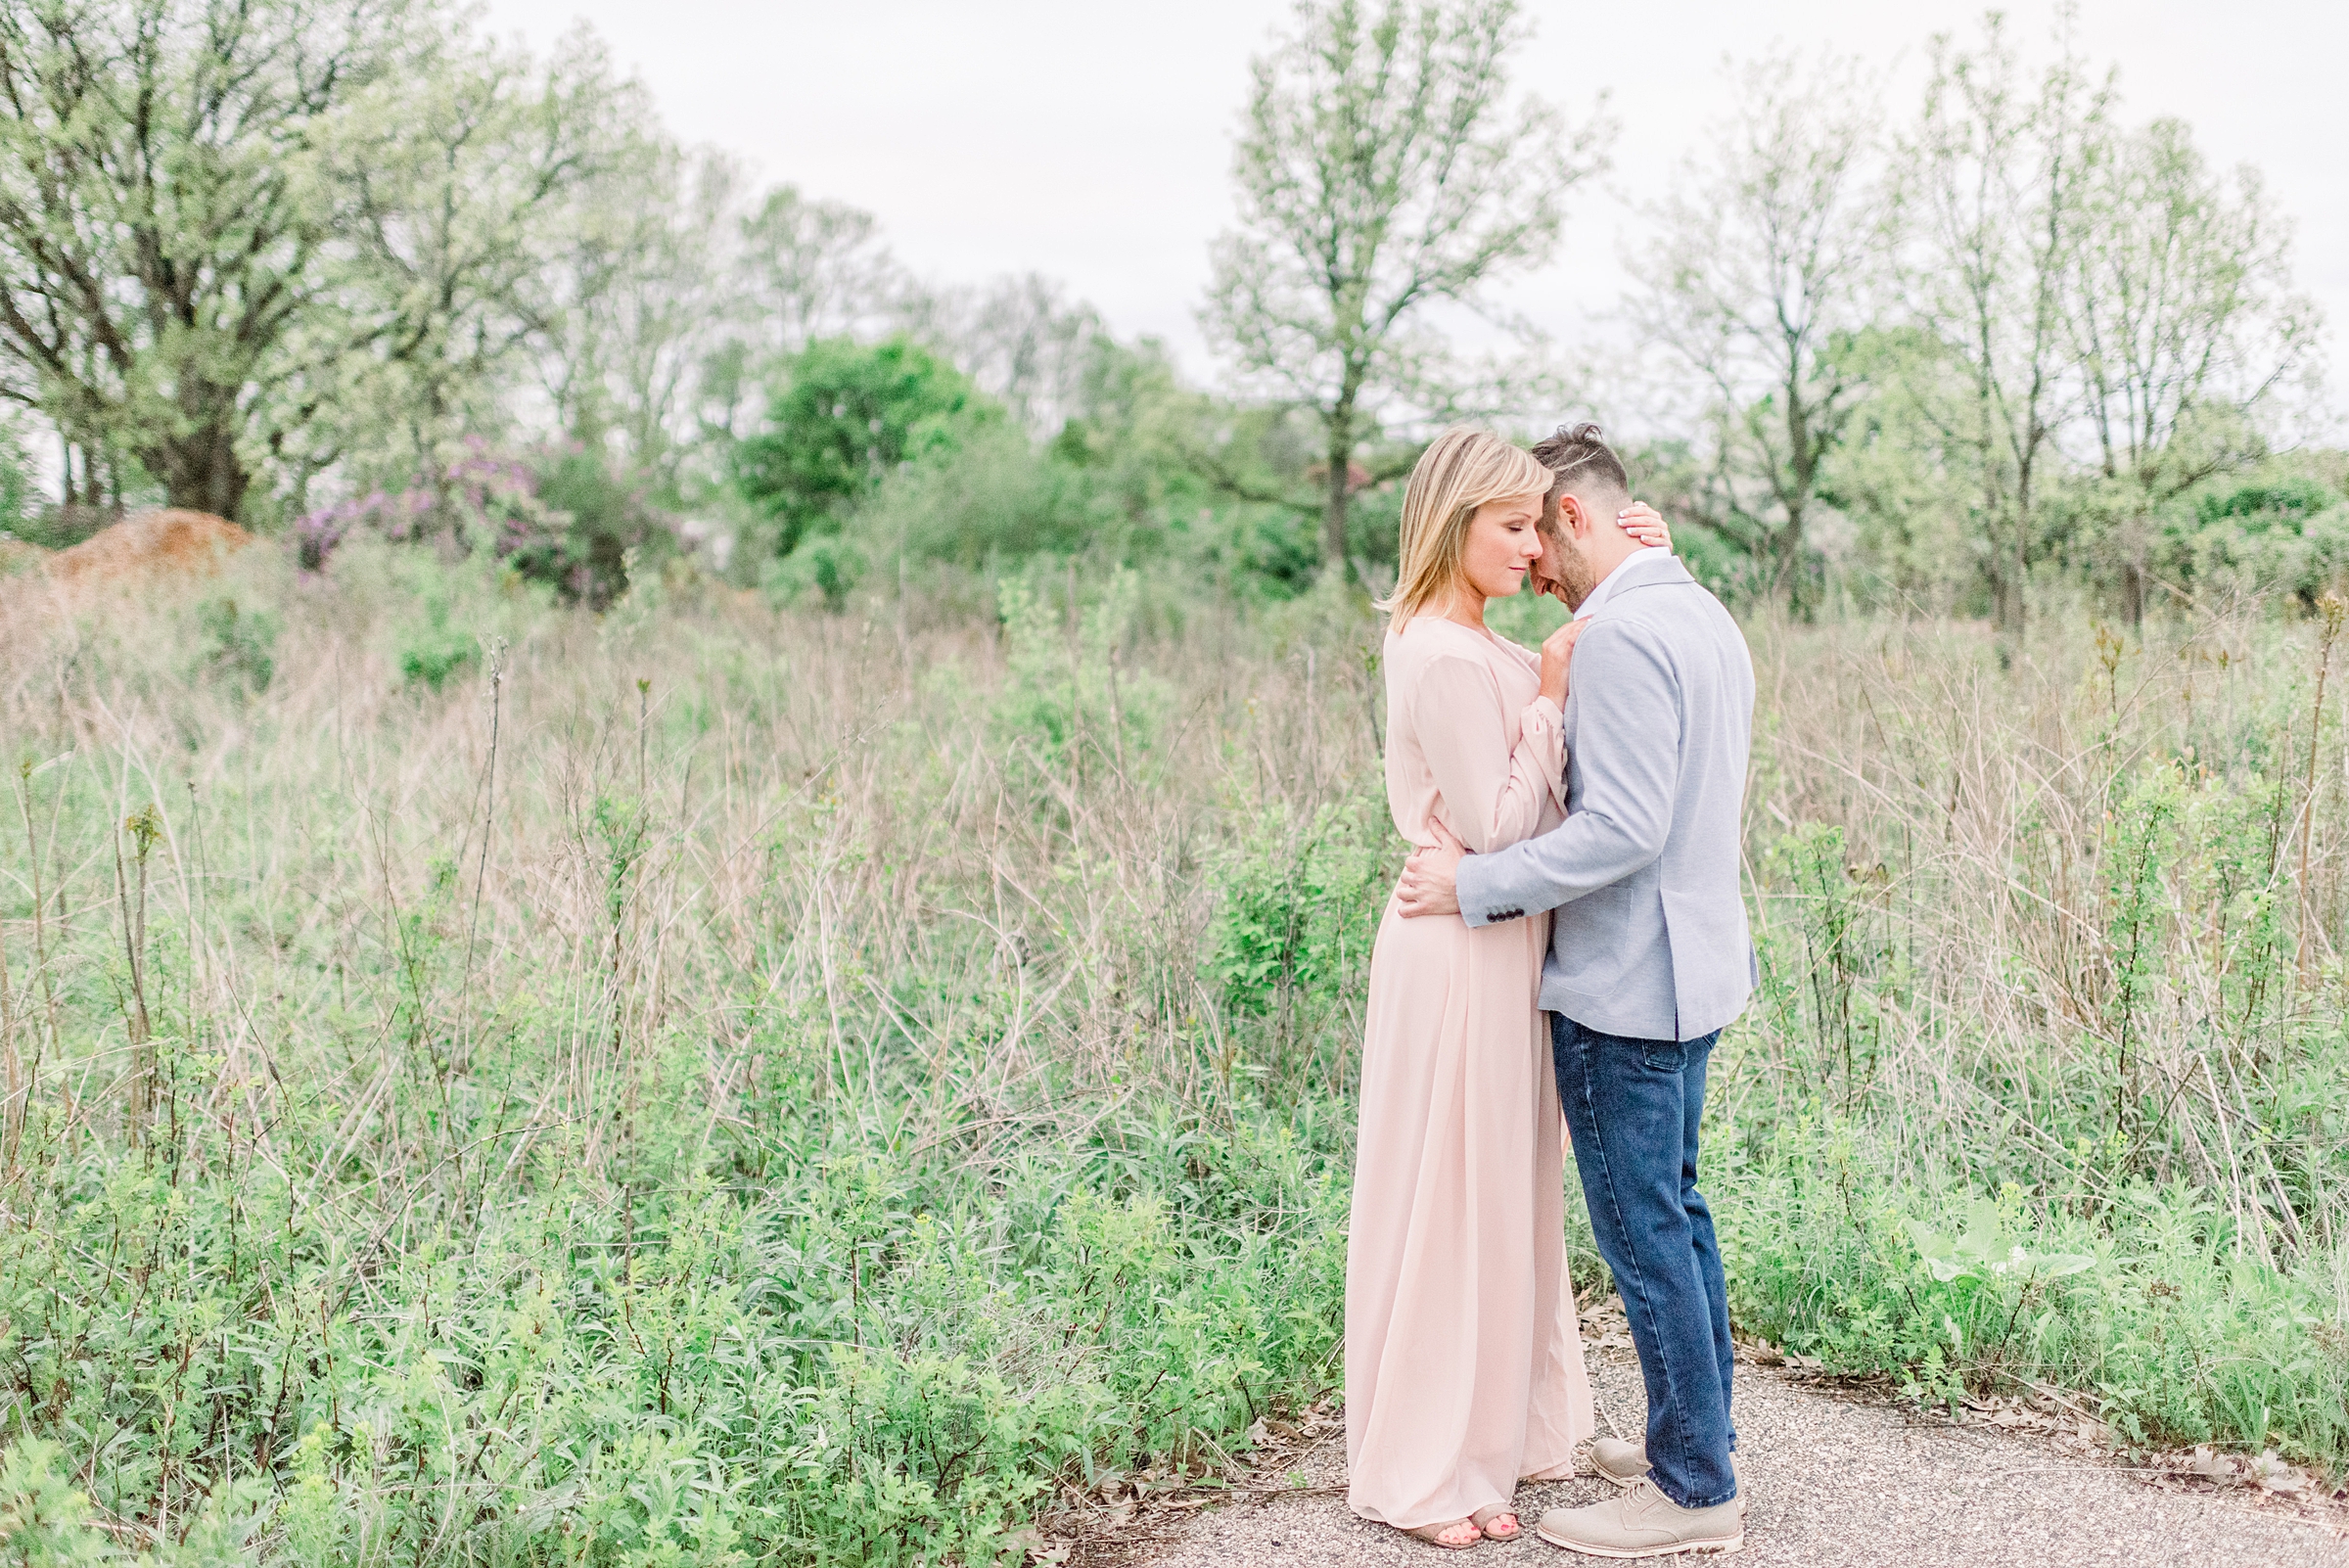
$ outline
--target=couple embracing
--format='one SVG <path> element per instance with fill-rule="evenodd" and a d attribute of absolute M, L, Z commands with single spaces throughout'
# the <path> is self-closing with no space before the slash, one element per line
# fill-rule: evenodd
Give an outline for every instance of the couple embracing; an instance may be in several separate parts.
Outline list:
<path fill-rule="evenodd" d="M 1379 929 L 1372 960 L 1348 1271 L 1345 1375 L 1351 1503 L 1358 1514 L 1449 1548 L 1518 1537 L 1517 1482 L 1565 1478 L 1596 1425 L 1564 1254 L 1561 1128 L 1570 1141 L 1596 1241 L 1621 1292 L 1647 1391 L 1645 1443 L 1597 1438 L 1591 1466 L 1622 1490 L 1593 1506 L 1546 1512 L 1534 1528 L 1550 1544 L 1611 1558 L 1739 1547 L 1743 1522 L 1729 1414 L 1732 1352 L 1715 1226 L 1695 1183 L 1699 1124 L 1711 1046 L 1749 997 L 1756 976 L 1739 881 L 1739 831 L 1755 682 L 1743 638 L 1728 615 L 1673 555 L 1663 519 L 1632 499 L 1625 466 L 1587 423 L 1524 450 L 1473 429 L 1447 431 L 1409 477 L 1384 663 L 1389 711 L 1386 774 L 1395 823 L 1415 848 Z M 1485 605 L 1518 590 L 1527 574 L 1576 612 L 1535 654 L 1487 629 Z"/>

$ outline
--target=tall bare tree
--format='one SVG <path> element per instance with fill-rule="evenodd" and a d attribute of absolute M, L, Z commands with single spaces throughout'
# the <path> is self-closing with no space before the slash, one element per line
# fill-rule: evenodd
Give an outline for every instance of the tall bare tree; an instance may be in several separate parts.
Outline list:
<path fill-rule="evenodd" d="M 1901 149 L 1907 204 L 1913 225 L 1905 289 L 1966 389 L 1962 397 L 1927 400 L 1946 437 L 1972 449 L 1974 521 L 1998 626 L 2009 639 L 2024 628 L 2040 491 L 2060 457 L 2055 438 L 2079 406 L 2064 309 L 2087 224 L 2087 193 L 2093 154 L 2111 97 L 2069 53 L 2034 74 L 1995 12 L 1978 48 L 1958 49 L 1945 34 L 1932 42 L 1930 78 L 1920 118 Z"/>
<path fill-rule="evenodd" d="M 2142 615 L 2148 516 L 2162 503 L 2204 480 L 2254 459 L 2263 447 L 2253 414 L 2314 360 L 2317 309 L 2291 290 L 2288 225 L 2273 211 L 2256 174 L 2245 169 L 2231 180 L 2211 171 L 2182 121 L 2161 118 L 2141 130 L 2105 138 L 2087 187 L 2084 238 L 2076 253 L 2068 322 L 2119 566 L 2125 612 L 2135 621 Z"/>
<path fill-rule="evenodd" d="M 1512 0 L 1301 0 L 1290 32 L 1254 65 L 1255 84 L 1233 163 L 1241 226 L 1217 240 L 1203 327 L 1250 385 L 1313 410 L 1324 440 L 1323 554 L 1332 563 L 1346 559 L 1350 497 L 1362 479 L 1356 458 L 1393 405 L 1430 413 L 1455 407 L 1478 377 L 1427 325 L 1431 308 L 1458 305 L 1530 342 L 1531 326 L 1492 299 L 1491 285 L 1548 258 L 1559 231 L 1564 194 L 1602 166 L 1610 126 L 1597 117 L 1571 131 L 1550 106 L 1510 94 L 1507 57 L 1527 32 Z"/>
<path fill-rule="evenodd" d="M 741 222 L 742 259 L 747 297 L 758 312 L 767 351 L 792 353 L 818 338 L 884 329 L 911 283 L 881 238 L 878 222 L 870 213 L 837 201 L 808 197 L 788 184 L 771 191 Z"/>
<path fill-rule="evenodd" d="M 1084 397 L 1086 382 L 1093 373 L 1108 329 L 1090 304 L 1069 299 L 1064 285 L 1037 273 L 1000 277 L 980 288 L 909 291 L 901 310 L 907 331 L 945 352 L 984 391 L 1002 401 L 1034 435 L 1055 435 Z"/>
<path fill-rule="evenodd" d="M 611 176 L 579 191 L 570 205 L 561 242 L 540 279 L 543 306 L 530 313 L 546 324 L 532 344 L 532 358 L 559 428 L 572 439 L 602 452 L 623 470 L 674 486 L 696 438 L 696 398 L 709 357 L 741 324 L 730 239 L 736 226 L 742 173 L 732 161 L 712 152 L 693 153 L 648 140 L 642 158 L 618 164 Z"/>
<path fill-rule="evenodd" d="M 1790 57 L 1751 61 L 1737 72 L 1734 107 L 1706 140 L 1710 151 L 1655 211 L 1660 233 L 1635 317 L 1645 337 L 1696 375 L 1713 405 L 1714 517 L 1762 567 L 1766 581 L 1801 615 L 1812 609 L 1806 558 L 1808 520 L 1825 485 L 1826 462 L 1865 392 L 1851 344 L 1878 309 L 1890 226 L 1888 202 L 1872 162 L 1879 114 L 1857 63 L 1827 59 L 1808 70 Z"/>

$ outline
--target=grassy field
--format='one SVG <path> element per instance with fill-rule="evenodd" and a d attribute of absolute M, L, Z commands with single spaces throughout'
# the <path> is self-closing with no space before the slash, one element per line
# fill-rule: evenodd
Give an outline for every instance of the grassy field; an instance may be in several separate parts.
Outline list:
<path fill-rule="evenodd" d="M 1261 1417 L 1336 1382 L 1355 1049 L 1368 940 L 1399 854 L 1379 795 L 1375 623 L 1336 595 L 1248 612 L 1132 576 L 1062 573 L 788 617 L 678 574 L 590 620 L 479 570 L 354 542 L 322 581 L 260 555 L 183 594 L 63 612 L 13 582 L 0 607 L 0 728 L 12 788 L 0 858 L 8 1118 L 0 1263 L 1 1537 L 22 1561 L 699 1564 L 994 1561 L 1060 1488 L 1212 1473 Z M 2349 863 L 2337 620 L 2244 615 L 2131 634 L 2053 615 L 2010 663 L 1972 625 L 1753 626 L 1763 696 L 1747 842 L 1767 992 L 1724 1044 L 1710 1158 L 1742 1327 L 1841 1369 L 1891 1373 L 1923 1400 L 2036 1383 L 2081 1391 L 2126 1442 L 2209 1441 L 2349 1463 L 2349 1257 L 2335 1213 L 2349 1175 Z"/>

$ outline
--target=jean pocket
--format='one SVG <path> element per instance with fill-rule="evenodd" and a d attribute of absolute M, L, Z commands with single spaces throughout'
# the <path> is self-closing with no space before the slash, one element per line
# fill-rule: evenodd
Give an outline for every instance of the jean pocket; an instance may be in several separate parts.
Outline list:
<path fill-rule="evenodd" d="M 1652 1042 L 1644 1049 L 1642 1057 L 1645 1066 L 1654 1071 L 1676 1073 L 1683 1071 L 1686 1065 L 1687 1046 L 1684 1042 Z"/>

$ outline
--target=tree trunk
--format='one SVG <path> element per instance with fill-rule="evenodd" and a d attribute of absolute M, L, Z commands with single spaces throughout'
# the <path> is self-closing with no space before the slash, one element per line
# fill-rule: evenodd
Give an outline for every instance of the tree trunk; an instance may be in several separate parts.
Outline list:
<path fill-rule="evenodd" d="M 2025 463 L 2018 478 L 2013 560 L 2011 566 L 2013 579 L 2010 622 L 2007 629 L 2018 644 L 2025 630 L 2027 618 L 2027 592 L 2031 521 L 2031 473 L 2029 465 Z"/>
<path fill-rule="evenodd" d="M 1354 414 L 1351 398 L 1340 402 L 1332 411 L 1329 422 L 1328 482 L 1324 526 L 1325 560 L 1329 565 L 1342 568 L 1348 559 L 1350 500 Z"/>
<path fill-rule="evenodd" d="M 1788 343 L 1783 386 L 1789 480 L 1782 491 L 1782 506 L 1787 518 L 1773 542 L 1774 568 L 1784 585 L 1789 615 L 1798 622 L 1807 623 L 1814 618 L 1803 571 L 1803 545 L 1806 506 L 1816 484 L 1819 447 L 1810 426 L 1810 410 L 1803 396 L 1802 360 L 1798 344 Z"/>
<path fill-rule="evenodd" d="M 231 430 L 225 423 L 210 422 L 180 436 L 168 437 L 141 458 L 162 481 L 169 506 L 210 513 L 233 521 L 237 520 L 251 480 L 237 454 Z"/>
<path fill-rule="evenodd" d="M 1789 616 L 1798 622 L 1809 623 L 1815 618 L 1816 608 L 1809 594 L 1803 560 L 1804 515 L 1801 505 L 1787 506 L 1788 520 L 1775 537 L 1776 570 L 1784 585 Z"/>

